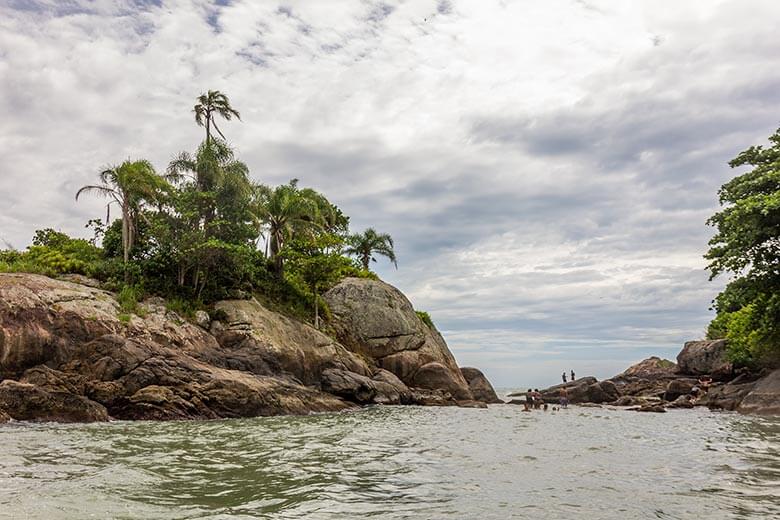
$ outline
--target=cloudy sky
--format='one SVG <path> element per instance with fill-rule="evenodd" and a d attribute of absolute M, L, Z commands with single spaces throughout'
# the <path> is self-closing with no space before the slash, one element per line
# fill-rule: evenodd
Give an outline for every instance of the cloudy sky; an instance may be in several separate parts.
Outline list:
<path fill-rule="evenodd" d="M 131 158 L 149 158 L 161 171 L 176 152 L 194 149 L 203 135 L 190 114 L 195 96 L 209 88 L 226 92 L 244 120 L 220 125 L 257 180 L 274 184 L 295 178 L 324 192 L 350 216 L 355 230 L 373 226 L 394 236 L 400 268 L 376 264 L 381 277 L 405 291 L 417 308 L 429 311 L 461 364 L 480 366 L 498 387 L 554 384 L 564 369 L 606 377 L 651 354 L 674 358 L 684 340 L 701 337 L 710 315 L 707 307 L 723 282 L 708 282 L 702 255 L 712 231 L 704 223 L 717 207 L 717 188 L 735 173 L 725 163 L 748 145 L 762 143 L 780 124 L 780 4 L 776 0 L 624 1 L 591 0 L 221 1 L 1 0 L 0 5 L 0 238 L 20 249 L 27 246 L 34 229 L 50 226 L 83 237 L 85 221 L 103 214 L 100 200 L 73 201 L 76 188 L 93 180 L 102 166 Z"/>

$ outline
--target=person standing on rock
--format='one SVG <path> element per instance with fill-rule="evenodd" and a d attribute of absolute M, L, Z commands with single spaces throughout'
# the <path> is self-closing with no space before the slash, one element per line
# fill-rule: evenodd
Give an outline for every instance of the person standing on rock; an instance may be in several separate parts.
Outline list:
<path fill-rule="evenodd" d="M 575 379 L 575 373 L 572 369 L 571 371 L 571 381 L 573 382 Z"/>
<path fill-rule="evenodd" d="M 564 384 L 567 383 L 567 375 L 565 371 L 562 374 L 562 379 Z"/>

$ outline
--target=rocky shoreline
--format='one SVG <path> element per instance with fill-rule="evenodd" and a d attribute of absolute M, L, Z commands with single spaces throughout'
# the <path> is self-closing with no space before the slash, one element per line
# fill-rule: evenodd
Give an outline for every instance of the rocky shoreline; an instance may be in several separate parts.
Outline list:
<path fill-rule="evenodd" d="M 780 369 L 772 370 L 768 369 L 755 373 L 742 369 L 736 369 L 726 358 L 726 340 L 703 340 L 687 342 L 677 357 L 677 362 L 651 357 L 631 367 L 622 373 L 612 378 L 600 381 L 593 377 L 584 377 L 577 380 L 547 388 L 540 392 L 545 402 L 552 404 L 558 404 L 561 389 L 565 387 L 570 403 L 575 404 L 619 406 L 642 412 L 664 412 L 670 408 L 690 408 L 702 406 L 715 410 L 726 410 L 753 414 L 780 415 Z M 692 395 L 693 387 L 698 386 L 700 377 L 712 378 L 712 383 L 707 393 L 697 398 Z M 525 400 L 513 400 L 512 404 L 523 404 Z M 509 396 L 519 396 L 525 394 L 517 393 Z"/>
<path fill-rule="evenodd" d="M 165 420 L 208 419 L 340 411 L 372 404 L 405 404 L 476 407 L 500 401 L 485 376 L 475 368 L 459 368 L 440 333 L 421 322 L 405 295 L 384 282 L 348 277 L 324 295 L 331 310 L 336 340 L 308 325 L 267 309 L 255 299 L 220 301 L 214 307 L 213 317 L 199 311 L 194 324 L 166 308 L 164 300 L 153 298 L 141 303 L 134 314 L 123 314 L 115 296 L 86 279 L 57 280 L 34 274 L 0 274 L 0 420 L 83 422 L 112 420 Z"/>

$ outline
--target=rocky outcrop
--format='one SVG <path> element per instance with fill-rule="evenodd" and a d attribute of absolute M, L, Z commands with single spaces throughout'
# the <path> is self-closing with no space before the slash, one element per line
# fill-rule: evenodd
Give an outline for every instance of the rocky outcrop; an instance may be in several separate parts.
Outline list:
<path fill-rule="evenodd" d="M 219 301 L 212 316 L 202 312 L 195 325 L 168 311 L 160 298 L 148 299 L 131 316 L 123 315 L 113 294 L 96 287 L 29 274 L 0 274 L 0 415 L 18 420 L 97 421 L 110 419 L 201 419 L 337 411 L 363 404 L 468 404 L 472 396 L 458 369 L 458 378 L 451 377 L 455 359 L 431 334 L 421 330 L 420 360 L 427 360 L 410 374 L 417 388 L 413 389 L 360 350 L 354 351 L 309 326 L 270 311 L 254 300 Z M 390 322 L 398 318 L 391 313 Z"/>
<path fill-rule="evenodd" d="M 737 409 L 740 413 L 765 414 L 780 415 L 780 369 L 776 369 L 756 382 L 741 401 Z"/>
<path fill-rule="evenodd" d="M 656 379 L 669 377 L 673 377 L 676 372 L 678 367 L 674 362 L 654 356 L 631 366 L 618 376 L 618 378 L 625 378 Z"/>
<path fill-rule="evenodd" d="M 474 399 L 481 402 L 494 404 L 503 402 L 497 395 L 493 387 L 485 376 L 479 369 L 471 367 L 461 367 L 461 372 L 468 385 Z"/>
<path fill-rule="evenodd" d="M 440 334 L 427 326 L 419 319 L 407 298 L 398 290 L 384 282 L 368 279 L 346 278 L 324 295 L 333 316 L 332 324 L 339 340 L 347 349 L 370 359 L 380 367 L 393 373 L 408 386 L 431 390 L 445 390 L 457 401 L 472 400 L 471 392 L 452 355 Z"/>
<path fill-rule="evenodd" d="M 11 417 L 5 412 L 1 409 L 0 410 L 0 424 L 2 424 L 11 421 Z"/>
<path fill-rule="evenodd" d="M 733 377 L 733 364 L 727 359 L 726 340 L 720 339 L 718 340 L 703 340 L 686 342 L 682 350 L 677 356 L 678 372 L 682 374 L 693 375 L 708 375 L 717 380 L 727 380 Z"/>

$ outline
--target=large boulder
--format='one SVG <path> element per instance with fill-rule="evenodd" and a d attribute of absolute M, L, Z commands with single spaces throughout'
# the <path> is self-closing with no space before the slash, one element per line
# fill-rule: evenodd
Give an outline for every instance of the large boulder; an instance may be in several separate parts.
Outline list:
<path fill-rule="evenodd" d="M 411 403 L 412 392 L 395 374 L 383 369 L 378 369 L 372 377 L 374 383 L 378 390 L 377 396 L 375 398 L 375 402 L 379 404 L 407 404 Z M 394 395 L 398 396 L 396 403 Z"/>
<path fill-rule="evenodd" d="M 737 410 L 742 413 L 767 414 L 780 415 L 780 369 L 773 371 L 769 374 L 756 382 L 755 384 L 742 400 L 738 406 Z"/>
<path fill-rule="evenodd" d="M 22 383 L 11 380 L 5 380 L 0 385 L 0 409 L 7 410 L 8 415 L 16 420 L 52 421 L 65 422 L 84 422 L 107 421 L 109 417 L 105 407 L 85 397 L 65 392 L 54 391 L 48 392 L 32 384 Z"/>
<path fill-rule="evenodd" d="M 677 366 L 674 362 L 654 356 L 633 365 L 627 369 L 617 377 L 630 378 L 654 379 L 674 376 L 677 370 Z"/>
<path fill-rule="evenodd" d="M 694 386 L 697 386 L 697 380 L 690 378 L 680 378 L 671 380 L 668 384 L 664 394 L 663 399 L 670 402 L 675 401 L 678 397 L 690 394 Z"/>
<path fill-rule="evenodd" d="M 561 389 L 565 389 L 570 403 L 578 403 L 589 402 L 589 387 L 599 381 L 594 377 L 588 376 L 565 383 L 559 384 L 540 391 L 545 402 L 551 403 L 555 403 L 559 402 Z"/>
<path fill-rule="evenodd" d="M 497 395 L 493 387 L 485 376 L 479 369 L 470 367 L 463 367 L 460 369 L 464 378 L 467 382 L 472 395 L 475 400 L 487 403 L 504 403 Z"/>
<path fill-rule="evenodd" d="M 8 422 L 12 420 L 12 418 L 6 412 L 1 409 L 0 410 L 0 424 Z"/>
<path fill-rule="evenodd" d="M 432 390 L 439 389 L 449 393 L 457 400 L 471 400 L 472 396 L 468 386 L 444 340 L 438 332 L 424 324 L 418 317 L 408 299 L 397 289 L 381 281 L 356 278 L 346 278 L 324 295 L 333 317 L 332 324 L 341 343 L 350 350 L 371 359 L 380 367 L 393 373 L 407 385 Z"/>
<path fill-rule="evenodd" d="M 733 364 L 727 359 L 726 340 L 720 339 L 718 340 L 703 340 L 686 342 L 682 350 L 677 356 L 678 372 L 682 374 L 693 375 L 709 375 L 718 380 L 729 380 L 733 375 Z"/>
<path fill-rule="evenodd" d="M 255 300 L 231 300 L 215 303 L 216 312 L 223 316 L 224 322 L 210 327 L 221 348 L 209 356 L 206 352 L 197 355 L 215 364 L 225 363 L 227 368 L 237 369 L 261 375 L 285 375 L 300 383 L 307 385 L 316 385 L 320 383 L 323 371 L 332 368 L 356 373 L 365 376 L 371 376 L 371 369 L 364 360 L 328 336 L 308 325 L 269 310 Z"/>

